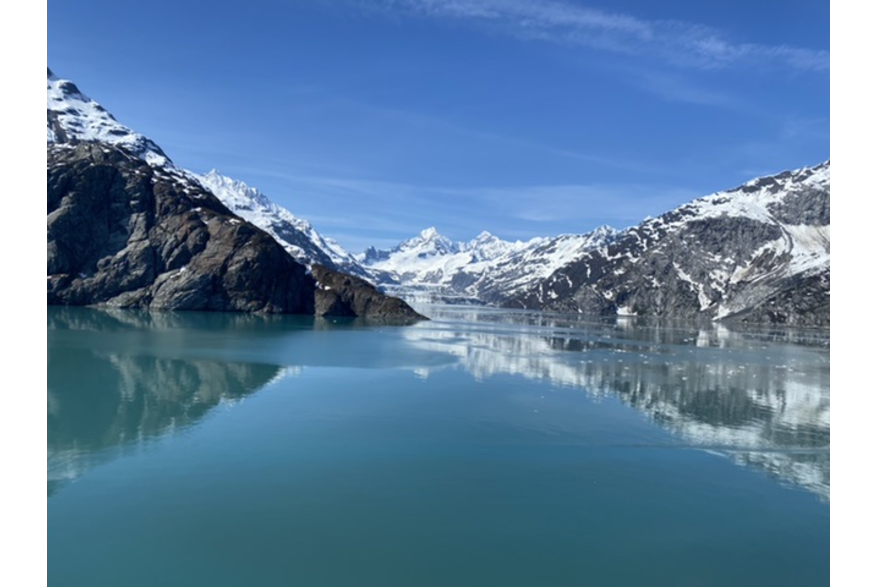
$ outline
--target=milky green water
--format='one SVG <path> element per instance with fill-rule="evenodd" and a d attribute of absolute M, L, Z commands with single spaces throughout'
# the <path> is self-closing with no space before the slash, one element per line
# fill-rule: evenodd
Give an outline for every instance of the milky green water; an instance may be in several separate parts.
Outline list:
<path fill-rule="evenodd" d="M 316 586 L 609 585 L 825 585 L 829 583 L 829 334 L 778 330 L 732 331 L 716 326 L 654 325 L 485 310 L 425 307 L 434 320 L 407 328 L 299 318 L 208 314 L 155 314 L 49 307 L 48 312 L 48 577 L 50 585 L 312 585 Z"/>

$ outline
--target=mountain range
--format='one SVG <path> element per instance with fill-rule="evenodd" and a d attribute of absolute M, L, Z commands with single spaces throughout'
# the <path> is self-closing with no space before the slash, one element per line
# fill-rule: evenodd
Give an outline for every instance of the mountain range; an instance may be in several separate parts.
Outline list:
<path fill-rule="evenodd" d="M 369 249 L 355 256 L 345 252 L 333 241 L 321 237 L 301 220 L 299 235 L 309 233 L 311 245 L 345 270 L 374 282 L 385 291 L 411 301 L 485 304 L 505 307 L 607 315 L 720 320 L 814 326 L 830 325 L 830 161 L 817 165 L 753 180 L 736 188 L 706 196 L 622 231 L 605 226 L 584 234 L 534 238 L 526 242 L 507 242 L 485 231 L 468 242 L 452 242 L 432 227 L 388 250 Z M 277 210 L 260 202 L 267 201 L 262 195 L 238 182 L 237 195 L 252 193 L 247 207 L 262 210 Z M 286 210 L 252 220 L 267 229 L 283 225 Z M 290 234 L 278 237 L 288 246 L 295 242 Z M 223 200 L 233 208 L 232 195 L 222 192 Z"/>
<path fill-rule="evenodd" d="M 391 249 L 379 251 L 371 248 L 358 257 L 378 284 L 405 297 L 497 304 L 523 293 L 534 284 L 546 278 L 569 263 L 579 259 L 588 251 L 606 245 L 616 237 L 618 231 L 604 226 L 584 235 L 562 235 L 555 237 L 538 237 L 526 242 L 508 242 L 485 231 L 469 242 L 455 243 L 438 234 L 435 228 L 431 228 Z"/>
<path fill-rule="evenodd" d="M 189 220 L 161 229 L 176 232 L 176 240 L 194 230 L 188 221 L 210 225 L 204 215 L 220 215 L 227 226 L 250 226 L 271 237 L 308 279 L 317 273 L 334 282 L 326 272 L 341 272 L 361 289 L 373 285 L 408 300 L 485 304 L 505 307 L 607 315 L 743 321 L 825 326 L 830 324 L 830 162 L 753 180 L 739 187 L 701 198 L 623 231 L 603 226 L 589 232 L 507 242 L 485 231 L 469 242 L 452 242 L 432 227 L 392 248 L 353 255 L 254 188 L 214 171 L 200 175 L 178 168 L 154 142 L 117 122 L 104 108 L 81 93 L 71 82 L 58 79 L 49 72 L 47 86 L 47 143 L 49 163 L 49 303 L 85 303 L 93 299 L 84 293 L 100 262 L 110 267 L 124 236 L 137 234 L 129 218 L 127 232 L 110 231 L 113 245 L 88 254 L 76 264 L 62 255 L 77 237 L 51 238 L 65 224 L 56 219 L 64 196 L 59 193 L 59 177 L 72 182 L 69 168 L 111 165 L 124 170 L 124 181 L 135 186 L 147 174 L 153 184 L 166 182 Z M 180 271 L 182 261 L 165 260 L 147 271 L 154 290 L 137 294 L 104 290 L 102 302 L 119 305 L 155 306 L 180 303 L 169 271 Z M 209 303 L 210 309 L 256 309 L 280 311 L 283 304 L 261 304 L 250 300 L 245 303 Z M 115 273 L 101 278 L 103 285 L 131 280 Z M 126 273 L 143 264 L 142 255 L 127 259 Z M 349 301 L 343 310 L 331 300 L 322 307 L 355 314 Z M 218 269 L 209 263 L 200 268 L 208 273 Z M 188 248 L 182 259 L 199 257 Z M 329 290 L 314 284 L 318 297 Z M 306 303 L 296 311 L 311 312 Z M 272 287 L 281 291 L 285 286 L 277 282 Z"/>

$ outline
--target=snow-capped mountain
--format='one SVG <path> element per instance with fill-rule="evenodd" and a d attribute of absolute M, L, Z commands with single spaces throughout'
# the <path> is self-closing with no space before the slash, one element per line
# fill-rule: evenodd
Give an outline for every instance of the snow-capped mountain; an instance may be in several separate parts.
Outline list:
<path fill-rule="evenodd" d="M 74 83 L 57 77 L 47 67 L 47 143 L 71 143 L 79 141 L 95 141 L 120 147 L 142 159 L 153 166 L 167 166 L 172 165 L 171 161 L 154 142 L 120 123 L 105 109 L 95 101 L 81 93 Z"/>
<path fill-rule="evenodd" d="M 116 146 L 142 159 L 153 167 L 162 168 L 173 175 L 195 181 L 214 194 L 234 213 L 269 233 L 298 261 L 307 265 L 315 263 L 365 278 L 370 278 L 353 256 L 334 241 L 319 234 L 311 224 L 272 202 L 257 190 L 240 181 L 222 175 L 214 170 L 204 175 L 199 175 L 175 166 L 159 146 L 141 134 L 120 123 L 101 105 L 81 92 L 73 82 L 59 78 L 47 69 L 47 143 L 68 144 L 79 142 L 97 142 Z"/>
<path fill-rule="evenodd" d="M 529 241 L 505 241 L 487 232 L 483 232 L 469 242 L 451 242 L 432 227 L 388 250 L 368 249 L 358 258 L 379 284 L 404 297 L 449 301 L 467 301 L 479 303 L 491 303 L 503 300 L 547 277 L 564 265 L 579 258 L 594 247 L 604 246 L 613 239 L 617 231 L 609 227 L 602 227 L 588 234 L 535 238 Z"/>
<path fill-rule="evenodd" d="M 173 164 L 155 143 L 120 123 L 100 105 L 80 92 L 73 83 L 56 77 L 47 70 L 47 304 L 52 305 L 99 305 L 125 308 L 280 313 L 360 317 L 405 323 L 423 318 L 402 301 L 385 295 L 364 280 L 338 271 L 336 260 L 344 260 L 339 247 L 322 239 L 311 226 L 272 204 L 255 190 L 214 173 L 202 178 Z M 229 210 L 235 207 L 272 230 L 272 234 Z M 307 259 L 310 269 L 290 254 L 290 250 Z M 212 188 L 230 201 L 224 205 Z"/>
<path fill-rule="evenodd" d="M 200 183 L 219 198 L 231 211 L 269 233 L 298 261 L 307 265 L 316 263 L 367 279 L 371 279 L 371 275 L 365 271 L 356 259 L 335 241 L 322 235 L 307 221 L 297 217 L 286 209 L 273 203 L 261 192 L 241 181 L 230 178 L 213 170 L 206 174 L 197 177 Z"/>
<path fill-rule="evenodd" d="M 401 243 L 392 249 L 378 251 L 373 248 L 368 249 L 357 258 L 384 283 L 391 285 L 442 285 L 462 268 L 473 263 L 490 260 L 515 247 L 515 243 L 503 241 L 487 232 L 482 233 L 470 242 L 453 242 L 437 232 L 433 226 L 424 230 L 418 235 Z"/>
<path fill-rule="evenodd" d="M 468 273 L 476 279 L 468 287 L 469 291 L 474 291 L 479 298 L 493 304 L 497 304 L 512 297 L 529 288 L 539 281 L 546 278 L 562 267 L 581 258 L 589 252 L 607 246 L 617 238 L 618 230 L 608 226 L 602 226 L 586 234 L 567 234 L 554 237 L 538 237 L 527 242 L 519 249 L 510 251 L 491 261 L 490 265 Z"/>
<path fill-rule="evenodd" d="M 592 250 L 580 259 L 567 264 L 523 293 L 507 297 L 503 304 L 509 306 L 604 314 L 722 318 L 810 325 L 828 325 L 830 318 L 830 161 L 816 166 L 753 180 L 740 187 L 701 198 L 623 232 L 609 246 Z"/>

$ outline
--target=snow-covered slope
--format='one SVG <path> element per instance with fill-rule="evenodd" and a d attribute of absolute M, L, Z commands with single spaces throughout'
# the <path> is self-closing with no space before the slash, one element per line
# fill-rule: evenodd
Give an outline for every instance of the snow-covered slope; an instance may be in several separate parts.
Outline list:
<path fill-rule="evenodd" d="M 58 78 L 47 67 L 47 143 L 73 143 L 79 141 L 92 141 L 105 143 L 117 146 L 145 160 L 152 166 L 165 166 L 171 164 L 170 160 L 155 143 L 142 135 L 121 124 L 97 102 L 82 94 L 73 82 Z"/>
<path fill-rule="evenodd" d="M 308 221 L 297 217 L 286 209 L 271 202 L 265 195 L 241 181 L 230 178 L 213 170 L 206 174 L 198 177 L 200 183 L 219 198 L 234 213 L 269 233 L 294 257 L 300 262 L 308 265 L 316 263 L 367 279 L 371 278 L 354 257 L 333 240 L 318 233 Z"/>
<path fill-rule="evenodd" d="M 527 291 L 504 302 L 511 306 L 606 314 L 753 319 L 759 321 L 819 325 L 827 324 L 830 318 L 830 161 L 819 165 L 753 180 L 737 188 L 701 198 L 622 233 L 610 246 L 589 252 L 579 260 L 569 263 Z"/>
<path fill-rule="evenodd" d="M 467 301 L 489 303 L 504 299 L 545 278 L 564 265 L 577 259 L 595 247 L 604 246 L 614 238 L 616 231 L 608 227 L 602 227 L 588 234 L 551 237 L 538 237 L 526 242 L 508 242 L 485 231 L 469 242 L 452 242 L 431 228 L 389 250 L 378 251 L 371 247 L 358 258 L 380 284 L 391 289 L 399 295 L 415 298 L 450 301 Z"/>
<path fill-rule="evenodd" d="M 499 303 L 526 290 L 539 281 L 548 277 L 560 268 L 580 259 L 589 252 L 608 246 L 620 233 L 610 226 L 601 226 L 591 232 L 584 234 L 567 234 L 554 237 L 539 237 L 531 240 L 518 250 L 513 250 L 493 260 L 488 266 L 474 267 L 471 273 L 475 280 L 469 287 L 481 299 L 491 303 Z"/>

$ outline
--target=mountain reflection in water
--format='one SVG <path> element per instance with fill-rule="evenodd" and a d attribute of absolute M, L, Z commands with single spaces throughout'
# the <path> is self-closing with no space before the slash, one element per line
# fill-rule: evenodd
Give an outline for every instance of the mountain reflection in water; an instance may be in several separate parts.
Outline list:
<path fill-rule="evenodd" d="M 695 447 L 727 455 L 736 463 L 767 472 L 781 481 L 798 485 L 828 501 L 830 494 L 829 332 L 775 329 L 730 330 L 720 325 L 651 324 L 629 319 L 613 321 L 500 310 L 434 306 L 417 308 L 434 319 L 411 327 L 397 328 L 305 317 L 185 313 L 156 313 L 48 307 L 48 495 L 90 469 L 147 443 L 196 424 L 218 406 L 236 401 L 311 366 L 409 369 L 426 379 L 439 369 L 462 368 L 484 382 L 501 373 L 548 381 L 553 385 L 580 389 L 596 399 L 613 395 L 674 434 L 679 447 Z M 367 345 L 355 335 L 370 332 Z"/>
<path fill-rule="evenodd" d="M 406 337 L 418 347 L 453 353 L 470 373 L 483 380 L 498 374 L 515 374 L 584 390 L 595 397 L 614 396 L 648 415 L 653 421 L 675 433 L 681 444 L 723 453 L 739 464 L 758 468 L 783 481 L 799 485 L 828 500 L 830 496 L 830 360 L 828 331 L 751 327 L 734 331 L 720 324 L 663 323 L 629 318 L 610 320 L 494 310 L 493 309 L 427 308 L 434 321 L 405 331 Z"/>

